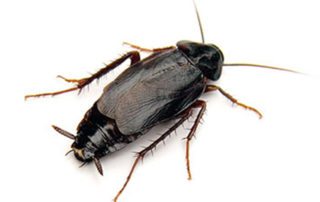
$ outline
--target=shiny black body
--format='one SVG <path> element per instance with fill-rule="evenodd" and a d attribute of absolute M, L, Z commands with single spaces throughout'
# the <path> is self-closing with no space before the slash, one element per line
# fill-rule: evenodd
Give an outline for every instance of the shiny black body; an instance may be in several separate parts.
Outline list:
<path fill-rule="evenodd" d="M 176 45 L 164 48 L 148 49 L 127 43 L 126 44 L 137 50 L 128 52 L 87 78 L 77 79 L 68 79 L 58 76 L 68 82 L 76 83 L 74 87 L 54 92 L 27 95 L 25 98 L 57 95 L 82 89 L 93 81 L 105 75 L 128 59 L 132 60 L 131 65 L 113 81 L 105 87 L 102 95 L 87 112 L 77 128 L 77 136 L 53 125 L 54 129 L 62 135 L 73 140 L 71 147 L 76 158 L 85 163 L 93 161 L 99 173 L 103 176 L 103 170 L 99 158 L 121 149 L 149 131 L 153 127 L 161 123 L 175 119 L 175 123 L 150 144 L 140 151 L 136 153 L 137 155 L 124 184 L 115 197 L 113 202 L 117 200 L 126 187 L 139 161 L 143 159 L 145 155 L 168 137 L 174 131 L 193 115 L 193 110 L 197 109 L 197 114 L 194 119 L 193 124 L 185 138 L 186 142 L 186 163 L 188 179 L 192 179 L 190 168 L 189 149 L 189 144 L 194 135 L 206 109 L 206 102 L 198 98 L 203 94 L 214 91 L 218 91 L 233 103 L 254 112 L 262 119 L 262 114 L 255 108 L 240 102 L 225 91 L 220 87 L 208 82 L 218 80 L 221 76 L 223 66 L 251 66 L 293 72 L 295 71 L 277 67 L 243 63 L 224 64 L 224 55 L 219 48 L 212 44 L 205 44 L 203 32 L 198 11 L 195 7 L 202 38 L 202 43 L 187 41 L 180 41 Z M 141 60 L 138 50 L 153 52 L 150 56 Z"/>
<path fill-rule="evenodd" d="M 112 82 L 106 86 L 102 95 L 88 111 L 78 126 L 77 133 L 72 148 L 77 159 L 86 162 L 118 150 L 135 140 L 157 124 L 177 118 L 196 101 L 205 91 L 207 80 L 216 80 L 220 78 L 223 61 L 223 57 L 222 53 L 216 46 L 186 41 L 177 42 L 177 48 L 173 48 L 153 53 L 152 55 L 132 65 L 121 74 Z"/>
<path fill-rule="evenodd" d="M 83 119 L 78 126 L 77 131 L 77 135 L 75 141 L 72 145 L 72 147 L 78 160 L 83 161 L 91 161 L 92 157 L 99 158 L 107 154 L 115 151 L 120 149 L 137 138 L 140 134 L 135 135 L 127 136 L 121 133 L 116 125 L 115 121 L 102 114 L 98 110 L 95 103 L 88 111 Z M 80 153 L 76 152 L 84 148 L 84 152 Z"/>

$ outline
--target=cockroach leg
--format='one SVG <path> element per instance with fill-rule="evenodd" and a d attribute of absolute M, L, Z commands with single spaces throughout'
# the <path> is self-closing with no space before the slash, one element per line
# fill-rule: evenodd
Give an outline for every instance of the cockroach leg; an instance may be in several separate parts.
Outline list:
<path fill-rule="evenodd" d="M 98 79 L 109 72 L 117 67 L 130 57 L 131 62 L 131 66 L 132 65 L 140 61 L 140 55 L 138 51 L 130 51 L 106 66 L 95 73 L 91 76 L 86 78 L 78 79 L 68 79 L 61 76 L 57 76 L 63 79 L 68 82 L 73 82 L 77 84 L 75 87 L 59 91 L 53 92 L 36 94 L 26 95 L 25 98 L 26 99 L 33 97 L 52 96 L 61 94 L 77 90 L 80 90 L 84 87 L 91 83 L 93 80 Z"/>
<path fill-rule="evenodd" d="M 77 84 L 81 83 L 81 79 L 69 79 L 64 77 L 60 75 L 57 75 L 57 78 L 59 78 L 65 81 L 66 82 L 73 83 L 77 83 Z"/>
<path fill-rule="evenodd" d="M 260 120 L 263 116 L 261 112 L 255 108 L 247 105 L 240 102 L 222 89 L 221 87 L 214 85 L 207 85 L 205 91 L 206 92 L 216 91 L 217 90 L 232 102 L 235 104 L 236 104 L 244 108 L 252 111 L 256 113 L 259 116 Z"/>
<path fill-rule="evenodd" d="M 206 102 L 201 100 L 197 100 L 191 107 L 192 108 L 200 108 L 200 110 L 189 133 L 187 137 L 186 138 L 186 161 L 188 177 L 188 180 L 191 180 L 192 178 L 190 166 L 189 151 L 189 145 L 190 141 L 194 135 L 197 128 L 203 116 L 206 109 Z"/>
<path fill-rule="evenodd" d="M 26 100 L 33 97 L 35 98 L 36 97 L 51 96 L 53 96 L 65 93 L 74 91 L 80 89 L 77 87 L 73 87 L 71 88 L 59 91 L 45 93 L 35 94 L 30 94 L 25 96 L 25 100 Z"/>
<path fill-rule="evenodd" d="M 165 51 L 167 50 L 174 49 L 176 48 L 173 46 L 164 47 L 160 48 L 156 48 L 152 49 L 141 47 L 137 45 L 127 42 L 123 42 L 123 44 L 128 46 L 134 49 L 144 52 L 153 52 L 151 53 Z"/>
<path fill-rule="evenodd" d="M 133 164 L 125 182 L 121 189 L 118 192 L 114 199 L 114 202 L 117 202 L 117 200 L 122 193 L 126 187 L 131 178 L 134 171 L 139 161 L 139 160 L 143 159 L 143 158 L 146 154 L 147 153 L 153 149 L 161 142 L 167 137 L 174 131 L 185 121 L 190 117 L 192 113 L 191 108 L 190 109 L 186 111 L 179 121 L 177 122 L 169 129 L 151 144 L 138 153 L 137 152 L 137 156 Z"/>

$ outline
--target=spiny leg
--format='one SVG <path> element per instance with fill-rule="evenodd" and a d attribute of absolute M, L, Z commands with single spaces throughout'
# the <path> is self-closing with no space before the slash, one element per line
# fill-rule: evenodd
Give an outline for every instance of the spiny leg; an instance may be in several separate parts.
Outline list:
<path fill-rule="evenodd" d="M 83 87 L 91 83 L 93 80 L 98 79 L 109 72 L 117 67 L 129 58 L 131 60 L 131 64 L 129 65 L 132 65 L 140 61 L 140 56 L 139 52 L 135 51 L 132 51 L 125 54 L 111 63 L 107 65 L 94 74 L 87 78 L 77 79 L 69 79 L 59 75 L 57 77 L 62 79 L 67 82 L 76 83 L 78 87 L 81 86 Z"/>
<path fill-rule="evenodd" d="M 79 82 L 80 84 L 82 79 L 70 79 L 65 77 L 61 75 L 57 75 L 57 78 L 59 78 L 65 81 L 65 82 L 72 83 L 76 83 L 78 86 Z M 83 79 L 85 79 L 84 77 Z"/>
<path fill-rule="evenodd" d="M 217 90 L 232 102 L 235 104 L 236 104 L 244 108 L 252 111 L 256 113 L 259 116 L 260 120 L 263 116 L 261 112 L 253 107 L 247 105 L 240 102 L 239 103 L 237 99 L 236 99 L 226 92 L 221 88 L 219 86 L 213 85 L 207 85 L 206 88 L 205 92 L 217 91 L 215 90 Z"/>
<path fill-rule="evenodd" d="M 192 108 L 200 108 L 200 110 L 192 127 L 187 137 L 186 138 L 186 161 L 188 177 L 188 180 L 191 180 L 192 178 L 190 166 L 189 151 L 189 145 L 190 141 L 194 135 L 197 128 L 206 109 L 206 102 L 201 100 L 197 100 L 191 107 Z"/>
<path fill-rule="evenodd" d="M 168 130 L 163 134 L 160 137 L 147 147 L 138 153 L 137 152 L 137 156 L 133 164 L 125 182 L 121 189 L 118 192 L 115 198 L 114 197 L 114 202 L 116 202 L 119 197 L 122 193 L 126 187 L 131 178 L 134 171 L 140 159 L 144 159 L 143 158 L 147 152 L 151 151 L 154 148 L 162 141 L 167 137 L 175 130 L 185 121 L 190 117 L 192 112 L 191 110 L 187 110 L 185 114 L 183 115 L 182 115 L 181 119 L 177 122 Z"/>
<path fill-rule="evenodd" d="M 171 46 L 159 48 L 150 49 L 148 48 L 141 47 L 137 45 L 127 42 L 123 42 L 123 44 L 129 46 L 134 49 L 136 49 L 140 51 L 147 52 L 154 52 L 152 53 L 156 52 L 167 51 L 165 50 L 175 49 L 175 46 Z"/>
<path fill-rule="evenodd" d="M 26 99 L 33 97 L 50 96 L 52 96 L 69 92 L 77 90 L 81 91 L 81 89 L 91 83 L 93 80 L 98 79 L 109 72 L 117 67 L 127 59 L 130 58 L 131 62 L 131 65 L 136 63 L 141 60 L 140 59 L 140 55 L 138 51 L 132 51 L 127 53 L 122 56 L 98 71 L 91 76 L 86 78 L 78 79 L 67 79 L 61 76 L 57 76 L 63 79 L 68 82 L 72 82 L 76 83 L 76 86 L 71 88 L 59 91 L 53 92 L 36 94 L 26 95 L 25 98 Z"/>

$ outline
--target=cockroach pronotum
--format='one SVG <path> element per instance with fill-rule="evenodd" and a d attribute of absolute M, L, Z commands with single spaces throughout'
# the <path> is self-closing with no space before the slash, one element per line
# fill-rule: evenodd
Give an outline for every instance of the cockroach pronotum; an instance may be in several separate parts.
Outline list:
<path fill-rule="evenodd" d="M 99 173 L 103 176 L 103 171 L 100 160 L 103 156 L 108 155 L 123 148 L 141 136 L 146 134 L 151 128 L 162 123 L 174 120 L 174 124 L 156 140 L 138 153 L 124 185 L 119 191 L 114 199 L 116 201 L 127 185 L 139 161 L 158 144 L 166 138 L 193 114 L 193 109 L 198 108 L 199 110 L 191 129 L 186 137 L 186 156 L 188 179 L 191 179 L 189 155 L 189 144 L 206 109 L 206 102 L 200 99 L 203 94 L 218 91 L 233 103 L 252 111 L 262 118 L 262 113 L 255 108 L 240 102 L 220 87 L 208 82 L 217 81 L 221 76 L 223 66 L 250 66 L 292 72 L 297 72 L 292 70 L 276 67 L 263 65 L 242 63 L 224 63 L 224 57 L 222 52 L 215 44 L 206 44 L 198 11 L 195 4 L 194 5 L 201 35 L 203 42 L 180 41 L 174 46 L 152 49 L 143 48 L 133 44 L 125 43 L 136 50 L 128 52 L 104 67 L 90 77 L 79 79 L 68 79 L 60 76 L 63 80 L 76 84 L 74 87 L 59 91 L 46 93 L 34 94 L 25 96 L 26 99 L 34 97 L 52 96 L 83 89 L 93 81 L 107 74 L 129 58 L 132 64 L 113 81 L 105 87 L 102 95 L 86 113 L 77 128 L 77 136 L 53 125 L 54 130 L 72 140 L 71 150 L 77 159 L 85 164 L 93 161 Z M 152 53 L 147 58 L 140 59 L 140 51 Z"/>

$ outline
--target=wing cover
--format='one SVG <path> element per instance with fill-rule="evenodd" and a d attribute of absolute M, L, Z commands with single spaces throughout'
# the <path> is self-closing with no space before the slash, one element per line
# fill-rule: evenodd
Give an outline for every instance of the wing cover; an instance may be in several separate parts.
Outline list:
<path fill-rule="evenodd" d="M 100 111 L 107 116 L 115 120 L 120 131 L 124 134 L 128 135 L 140 132 L 150 128 L 159 123 L 173 118 L 178 115 L 195 101 L 203 93 L 205 86 L 205 80 L 200 70 L 192 65 L 179 51 L 175 50 L 172 52 L 166 52 L 156 57 L 152 57 L 148 60 L 144 60 L 131 67 L 125 71 L 114 81 L 107 86 L 102 96 L 98 101 L 98 107 Z"/>

